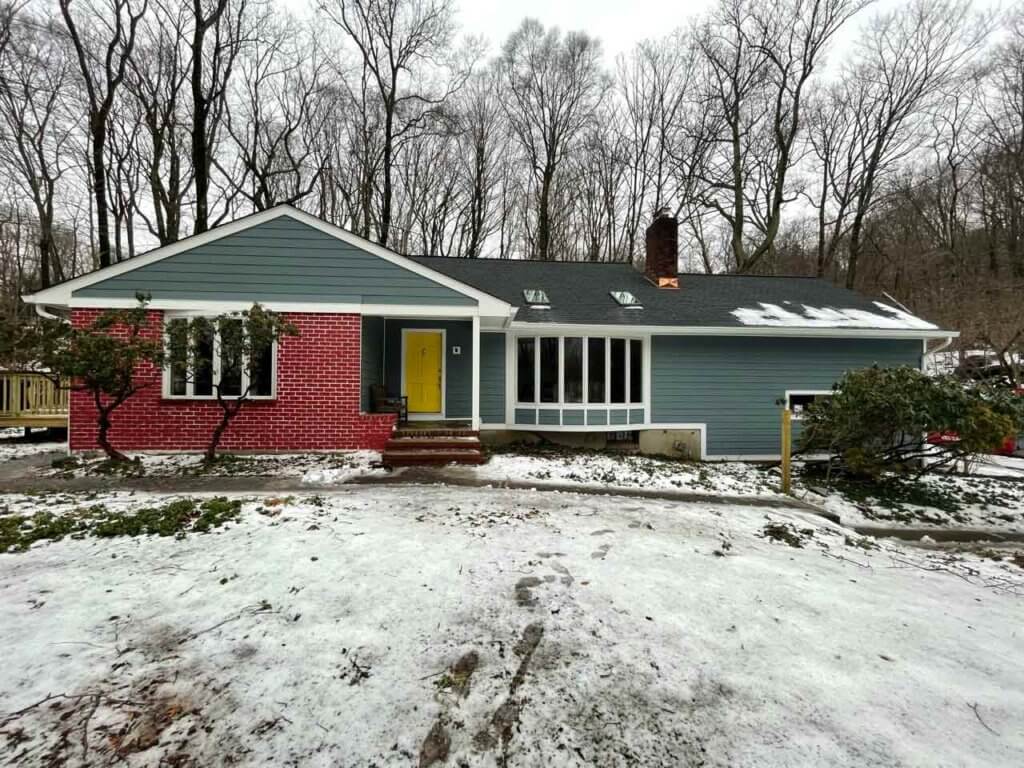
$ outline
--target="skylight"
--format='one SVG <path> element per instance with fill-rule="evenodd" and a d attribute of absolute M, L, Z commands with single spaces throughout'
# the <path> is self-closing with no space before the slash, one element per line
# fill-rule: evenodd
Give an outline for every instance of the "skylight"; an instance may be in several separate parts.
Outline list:
<path fill-rule="evenodd" d="M 525 300 L 528 305 L 533 308 L 548 308 L 550 304 L 548 297 L 545 291 L 541 289 L 523 289 L 523 295 Z"/>
<path fill-rule="evenodd" d="M 625 308 L 636 309 L 642 309 L 642 306 L 639 300 L 629 291 L 611 291 L 610 294 L 615 301 L 621 306 Z"/>

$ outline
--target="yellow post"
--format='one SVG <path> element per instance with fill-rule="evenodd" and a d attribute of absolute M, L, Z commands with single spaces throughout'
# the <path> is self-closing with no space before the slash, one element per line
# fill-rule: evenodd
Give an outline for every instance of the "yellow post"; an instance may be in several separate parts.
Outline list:
<path fill-rule="evenodd" d="M 791 413 L 789 409 L 782 409 L 781 434 L 781 457 L 782 489 L 783 493 L 790 494 L 791 488 L 791 453 L 792 443 L 791 439 L 792 435 L 791 430 Z"/>

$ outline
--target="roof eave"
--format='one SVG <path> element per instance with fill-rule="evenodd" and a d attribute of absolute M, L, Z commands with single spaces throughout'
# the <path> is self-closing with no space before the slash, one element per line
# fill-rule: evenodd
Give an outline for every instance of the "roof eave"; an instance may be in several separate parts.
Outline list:
<path fill-rule="evenodd" d="M 950 339 L 959 337 L 959 331 L 939 329 L 914 329 L 826 327 L 746 326 L 701 326 L 645 325 L 618 323 L 589 324 L 514 320 L 511 328 L 522 330 L 569 329 L 580 332 L 586 331 L 616 333 L 630 332 L 653 335 L 743 336 L 762 337 L 875 338 L 888 339 Z"/>

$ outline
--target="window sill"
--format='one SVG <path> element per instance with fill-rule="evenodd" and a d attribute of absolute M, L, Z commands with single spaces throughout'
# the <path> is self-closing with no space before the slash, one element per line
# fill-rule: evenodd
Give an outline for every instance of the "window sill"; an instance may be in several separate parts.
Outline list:
<path fill-rule="evenodd" d="M 610 408 L 641 408 L 646 407 L 646 403 L 527 403 L 515 402 L 512 407 L 519 408 L 559 409 Z"/>
<path fill-rule="evenodd" d="M 163 394 L 160 400 L 171 402 L 217 402 L 218 398 L 215 396 L 194 396 L 182 395 L 178 396 Z M 246 398 L 246 401 L 253 402 L 271 402 L 277 399 L 276 395 L 268 396 L 253 396 Z M 238 400 L 239 396 L 226 396 L 222 399 L 226 401 L 231 401 Z"/>

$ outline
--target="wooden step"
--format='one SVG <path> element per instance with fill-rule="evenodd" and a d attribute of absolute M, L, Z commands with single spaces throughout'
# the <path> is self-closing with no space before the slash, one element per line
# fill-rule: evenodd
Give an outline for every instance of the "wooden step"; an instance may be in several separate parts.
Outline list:
<path fill-rule="evenodd" d="M 451 437 L 468 437 L 479 438 L 479 431 L 466 428 L 424 428 L 406 427 L 398 427 L 393 434 L 393 438 L 428 438 Z"/>
<path fill-rule="evenodd" d="M 382 461 L 385 466 L 390 467 L 428 465 L 444 465 L 453 463 L 462 464 L 479 464 L 485 461 L 483 454 L 478 450 L 436 449 L 432 450 L 386 450 L 382 456 Z"/>
<path fill-rule="evenodd" d="M 453 437 L 449 436 L 439 437 L 417 437 L 400 437 L 389 439 L 385 447 L 385 451 L 402 450 L 458 450 L 473 449 L 480 450 L 481 444 L 477 437 Z"/>

